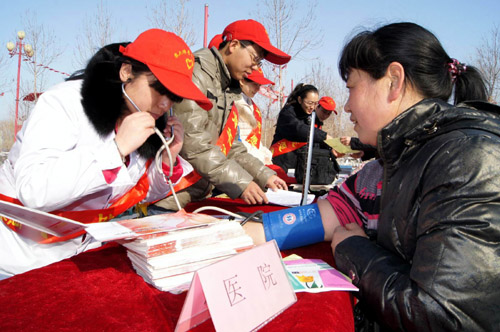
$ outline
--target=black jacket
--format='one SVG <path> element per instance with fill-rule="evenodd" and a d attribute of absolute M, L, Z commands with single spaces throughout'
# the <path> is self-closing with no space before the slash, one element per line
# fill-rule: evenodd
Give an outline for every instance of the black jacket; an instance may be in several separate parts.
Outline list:
<path fill-rule="evenodd" d="M 363 237 L 349 237 L 336 247 L 335 258 L 338 269 L 352 276 L 360 290 L 359 295 L 370 313 L 390 329 L 410 331 L 500 331 L 500 323 L 500 107 L 482 102 L 471 102 L 455 107 L 438 100 L 424 100 L 400 115 L 378 133 L 378 148 L 385 165 L 380 217 L 376 244 Z"/>
<path fill-rule="evenodd" d="M 362 143 L 357 137 L 351 137 L 350 144 L 350 146 L 352 150 L 356 150 L 363 151 L 364 153 L 361 159 L 364 161 L 367 160 L 374 158 L 379 158 L 378 151 L 377 153 L 377 148 L 371 145 Z"/>
<path fill-rule="evenodd" d="M 308 142 L 310 127 L 311 116 L 303 111 L 299 103 L 286 106 L 280 111 L 272 144 L 284 139 L 294 142 Z M 273 156 L 272 163 L 282 167 L 286 173 L 289 168 L 295 169 L 297 161 L 297 154 L 300 149 L 274 157 Z M 326 132 L 317 128 L 322 126 L 324 124 L 316 116 L 315 121 L 316 127 L 314 130 L 314 138 L 315 148 L 319 148 L 328 149 L 328 145 L 323 143 L 327 136 Z"/>

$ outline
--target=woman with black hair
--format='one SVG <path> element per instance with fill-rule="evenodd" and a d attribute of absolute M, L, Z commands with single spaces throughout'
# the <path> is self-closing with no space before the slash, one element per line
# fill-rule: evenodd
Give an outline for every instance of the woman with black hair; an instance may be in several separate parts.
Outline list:
<path fill-rule="evenodd" d="M 312 85 L 300 83 L 293 90 L 279 114 L 275 132 L 270 150 L 273 154 L 272 163 L 281 167 L 286 174 L 289 169 L 296 169 L 298 161 L 298 154 L 305 154 L 306 150 L 305 146 L 309 139 L 311 116 L 312 112 L 316 110 L 319 104 L 319 94 L 317 88 Z M 318 115 L 315 119 L 315 126 L 313 134 L 314 148 L 324 150 L 329 157 L 336 172 L 333 176 L 332 181 L 339 170 L 335 157 L 328 146 L 324 141 L 332 137 L 321 129 L 323 123 Z"/>
<path fill-rule="evenodd" d="M 370 241 L 361 227 L 354 223 L 338 226 L 333 233 L 332 247 L 337 267 L 349 276 L 360 290 L 358 295 L 367 315 L 382 325 L 381 330 L 422 331 L 494 331 L 500 327 L 499 303 L 500 265 L 499 253 L 500 233 L 500 107 L 486 103 L 486 86 L 477 69 L 449 57 L 434 34 L 414 23 L 396 23 L 358 34 L 344 46 L 339 63 L 339 71 L 349 90 L 349 98 L 344 108 L 349 114 L 361 141 L 366 144 L 377 145 L 384 167 L 381 202 L 376 242 Z M 453 105 L 447 102 L 453 94 Z"/>
<path fill-rule="evenodd" d="M 133 43 L 113 44 L 104 47 L 94 55 L 84 71 L 45 92 L 39 99 L 35 108 L 19 133 L 8 159 L 0 170 L 0 199 L 66 217 L 86 223 L 106 221 L 115 217 L 138 203 L 152 202 L 165 197 L 171 189 L 167 177 L 174 183 L 192 170 L 191 166 L 177 155 L 183 144 L 183 128 L 175 117 L 165 117 L 174 103 L 186 98 L 194 100 L 205 108 L 211 108 L 211 103 L 192 82 L 193 55 L 183 40 L 174 34 L 158 29 L 143 32 Z M 50 236 L 3 217 L 0 226 L 0 279 L 20 273 L 70 257 L 89 248 L 92 238 L 81 235 L 71 238 Z M 163 141 L 154 133 L 157 126 L 156 132 L 174 138 L 169 146 L 170 157 L 167 150 L 158 155 L 158 166 L 153 160 Z"/>

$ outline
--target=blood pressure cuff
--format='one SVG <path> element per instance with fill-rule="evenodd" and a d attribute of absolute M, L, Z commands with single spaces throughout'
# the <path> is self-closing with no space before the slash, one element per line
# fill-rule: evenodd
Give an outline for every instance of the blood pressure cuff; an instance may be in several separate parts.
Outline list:
<path fill-rule="evenodd" d="M 319 209 L 317 203 L 268 213 L 262 215 L 266 241 L 275 239 L 280 249 L 284 250 L 307 245 L 324 241 L 324 229 Z"/>

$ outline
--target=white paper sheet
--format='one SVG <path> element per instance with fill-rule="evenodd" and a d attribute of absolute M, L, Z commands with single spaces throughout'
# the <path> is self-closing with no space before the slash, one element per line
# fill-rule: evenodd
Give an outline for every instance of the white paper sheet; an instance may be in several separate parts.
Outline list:
<path fill-rule="evenodd" d="M 302 200 L 302 193 L 297 192 L 293 191 L 278 190 L 275 192 L 271 190 L 266 191 L 266 195 L 270 203 L 278 205 L 293 207 L 294 206 L 299 206 Z M 307 194 L 307 204 L 311 204 L 316 196 L 312 194 Z"/>

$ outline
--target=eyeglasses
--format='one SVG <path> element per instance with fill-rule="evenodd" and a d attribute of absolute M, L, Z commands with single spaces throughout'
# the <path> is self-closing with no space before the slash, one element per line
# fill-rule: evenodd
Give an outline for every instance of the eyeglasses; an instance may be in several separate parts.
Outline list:
<path fill-rule="evenodd" d="M 303 102 L 306 106 L 310 106 L 315 107 L 318 105 L 318 102 L 308 101 L 303 101 Z"/>
<path fill-rule="evenodd" d="M 244 47 L 248 52 L 251 57 L 253 64 L 254 65 L 260 67 L 262 66 L 262 61 L 263 59 L 259 56 L 255 54 L 249 50 L 249 47 L 244 46 Z"/>

